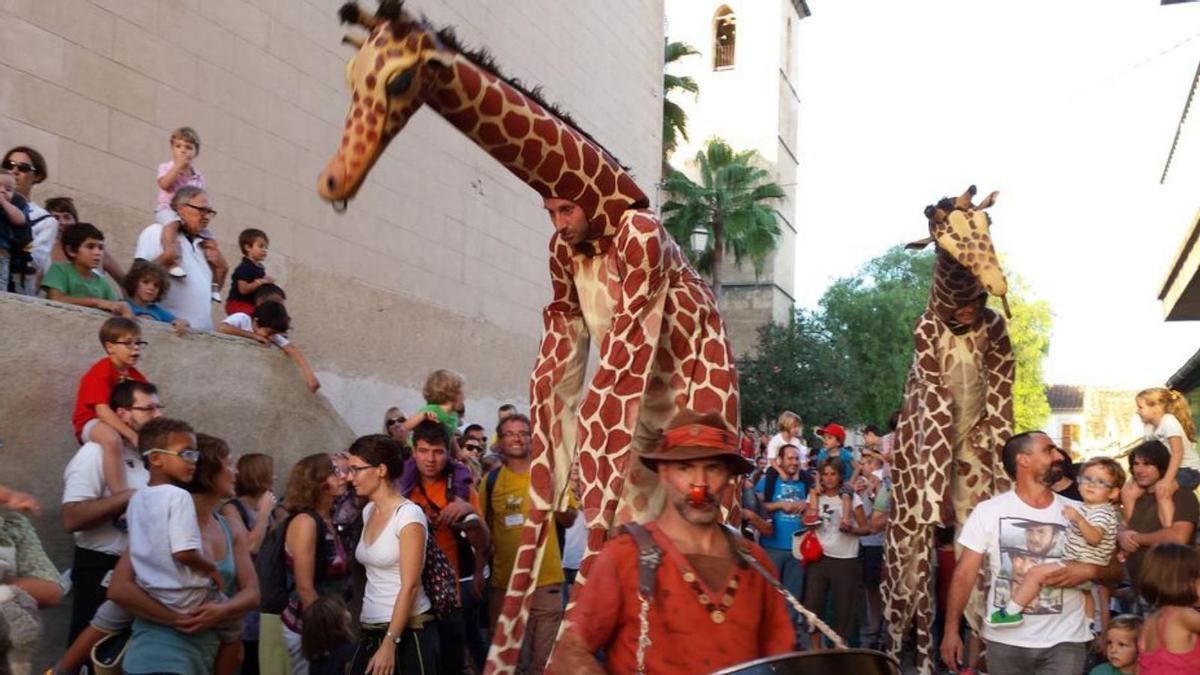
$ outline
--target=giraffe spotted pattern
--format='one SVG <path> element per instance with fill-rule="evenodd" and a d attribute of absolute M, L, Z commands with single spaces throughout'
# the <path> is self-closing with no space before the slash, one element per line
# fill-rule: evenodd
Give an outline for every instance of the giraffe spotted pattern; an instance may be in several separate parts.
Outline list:
<path fill-rule="evenodd" d="M 681 407 L 721 413 L 731 431 L 738 429 L 738 389 L 731 348 L 712 293 L 647 207 L 648 199 L 623 167 L 602 147 L 517 86 L 442 43 L 429 27 L 403 13 L 383 21 L 355 12 L 370 34 L 346 68 L 352 95 L 341 144 L 318 181 L 318 192 L 329 201 L 351 199 L 388 143 L 423 105 L 429 106 L 541 196 L 570 200 L 584 209 L 593 238 L 575 247 L 554 234 L 549 251 L 551 299 L 543 311 L 543 333 L 530 384 L 533 447 L 528 514 L 485 672 L 512 673 L 518 662 L 531 596 L 554 509 L 565 504 L 567 479 L 572 462 L 579 462 L 582 512 L 590 533 L 576 584 L 585 585 L 592 561 L 615 524 L 654 517 L 663 500 L 656 476 L 636 457 L 656 445 L 658 433 Z M 587 356 L 595 340 L 600 362 L 589 380 L 586 375 Z M 731 519 L 737 520 L 736 504 L 728 504 Z"/>
<path fill-rule="evenodd" d="M 971 202 L 974 186 L 956 200 L 946 200 L 926 212 L 930 220 L 930 242 L 937 243 L 937 256 L 928 305 L 914 329 L 914 355 L 898 424 L 893 469 L 895 505 L 887 531 L 883 589 L 891 652 L 897 656 L 910 627 L 915 623 L 918 673 L 932 673 L 935 665 L 931 654 L 933 609 L 930 594 L 934 550 L 933 529 L 940 524 L 960 527 L 976 504 L 1008 488 L 1009 481 L 1003 469 L 1000 449 L 1012 432 L 1015 361 L 1004 318 L 982 305 L 987 293 L 1003 296 L 1007 288 L 990 239 L 989 218 L 981 211 L 995 201 L 995 192 L 976 208 Z M 964 614 L 975 631 L 982 619 L 984 594 L 988 581 L 984 565 Z M 955 320 L 955 310 L 973 304 L 980 310 L 976 322 L 964 326 Z"/>

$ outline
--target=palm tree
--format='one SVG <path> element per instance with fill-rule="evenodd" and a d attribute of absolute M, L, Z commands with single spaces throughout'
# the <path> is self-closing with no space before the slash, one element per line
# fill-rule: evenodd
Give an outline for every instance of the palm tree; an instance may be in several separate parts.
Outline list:
<path fill-rule="evenodd" d="M 739 266 L 745 257 L 750 257 L 757 275 L 761 273 L 767 258 L 776 248 L 781 231 L 777 221 L 778 213 L 773 205 L 785 198 L 784 190 L 771 180 L 768 172 L 756 164 L 758 154 L 754 151 L 735 152 L 724 140 L 713 137 L 695 159 L 699 183 L 695 182 L 679 171 L 670 171 L 663 186 L 670 198 L 662 207 L 663 223 L 699 271 L 709 275 L 714 295 L 720 295 L 720 268 L 725 252 L 731 252 Z M 708 235 L 704 251 L 694 251 L 690 236 L 701 227 Z"/>
<path fill-rule="evenodd" d="M 679 105 L 670 99 L 671 92 L 682 91 L 690 93 L 694 96 L 698 96 L 699 87 L 692 77 L 672 75 L 666 69 L 674 62 L 685 56 L 701 54 L 693 46 L 681 41 L 667 43 L 665 47 L 663 96 L 663 134 L 662 139 L 664 176 L 671 171 L 667 159 L 676 149 L 679 139 L 688 140 L 686 129 L 687 115 Z"/>

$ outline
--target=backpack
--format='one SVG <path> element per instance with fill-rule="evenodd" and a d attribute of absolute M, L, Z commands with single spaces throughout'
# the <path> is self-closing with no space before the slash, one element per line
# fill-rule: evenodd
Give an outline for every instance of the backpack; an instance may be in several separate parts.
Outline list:
<path fill-rule="evenodd" d="M 290 515 L 276 523 L 266 532 L 255 561 L 255 568 L 258 578 L 261 597 L 260 612 L 268 614 L 281 614 L 288 605 L 294 584 L 289 583 L 286 562 L 285 546 L 287 530 L 293 518 L 302 513 L 306 513 L 316 521 L 317 531 L 318 553 L 321 545 L 326 543 L 327 529 L 322 518 L 312 510 L 305 510 Z M 314 584 L 318 583 L 324 578 L 324 566 L 317 563 L 314 567 Z"/>
<path fill-rule="evenodd" d="M 9 240 L 10 264 L 10 275 L 22 275 L 35 274 L 38 270 L 34 267 L 31 253 L 28 249 L 33 244 L 33 226 L 53 216 L 48 213 L 38 218 L 30 221 L 25 226 L 15 227 L 5 221 L 3 225 L 6 231 L 2 234 Z M 14 195 L 13 203 L 19 207 L 17 199 L 18 195 Z M 7 279 L 2 282 L 7 286 Z"/>
<path fill-rule="evenodd" d="M 424 563 L 422 568 L 421 583 L 431 603 L 433 611 L 440 617 L 446 617 L 460 605 L 458 593 L 458 576 L 445 554 L 435 540 L 427 525 Z"/>

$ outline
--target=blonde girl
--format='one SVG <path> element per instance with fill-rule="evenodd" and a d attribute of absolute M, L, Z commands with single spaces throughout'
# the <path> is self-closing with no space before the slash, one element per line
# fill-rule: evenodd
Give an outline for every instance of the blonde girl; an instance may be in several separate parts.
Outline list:
<path fill-rule="evenodd" d="M 777 421 L 778 432 L 768 441 L 766 454 L 770 465 L 777 467 L 780 449 L 786 445 L 794 445 L 800 450 L 801 471 L 807 467 L 809 450 L 802 440 L 803 428 L 803 423 L 799 415 L 790 411 L 785 411 L 779 414 Z"/>
<path fill-rule="evenodd" d="M 1132 675 L 1138 672 L 1138 647 L 1143 621 L 1139 616 L 1127 614 L 1115 617 L 1107 625 L 1100 637 L 1098 648 L 1105 656 L 1107 661 L 1090 670 L 1089 675 Z"/>
<path fill-rule="evenodd" d="M 1193 491 L 1200 483 L 1200 457 L 1194 449 L 1195 430 L 1187 400 L 1179 391 L 1158 387 L 1143 390 L 1136 395 L 1137 412 L 1145 427 L 1145 440 L 1158 440 L 1171 450 L 1170 464 L 1159 482 L 1154 486 L 1158 515 L 1163 526 L 1168 527 L 1173 523 L 1174 508 L 1173 495 L 1178 488 Z M 1122 499 L 1126 520 L 1132 516 L 1134 502 L 1145 493 L 1134 481 L 1129 481 L 1122 495 Z"/>

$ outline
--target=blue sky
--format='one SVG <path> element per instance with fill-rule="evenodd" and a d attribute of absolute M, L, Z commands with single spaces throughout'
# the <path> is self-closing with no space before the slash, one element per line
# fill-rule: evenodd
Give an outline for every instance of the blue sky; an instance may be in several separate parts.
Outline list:
<path fill-rule="evenodd" d="M 1001 197 L 991 211 L 996 248 L 1037 297 L 1047 300 L 1055 313 L 1051 351 L 1044 365 L 1046 382 L 1134 387 L 1160 384 L 1200 347 L 1200 323 L 1164 323 L 1156 293 L 1200 203 L 1200 133 L 1194 135 L 1166 186 L 1157 183 L 1200 53 L 1200 3 L 1162 7 L 1157 0 L 1030 1 L 928 0 L 901 3 L 887 0 L 810 0 L 814 15 L 804 20 L 800 34 L 800 172 L 796 292 L 799 305 L 813 308 L 828 284 L 893 245 L 926 236 L 923 206 L 975 183 L 983 193 L 999 189 Z"/>

